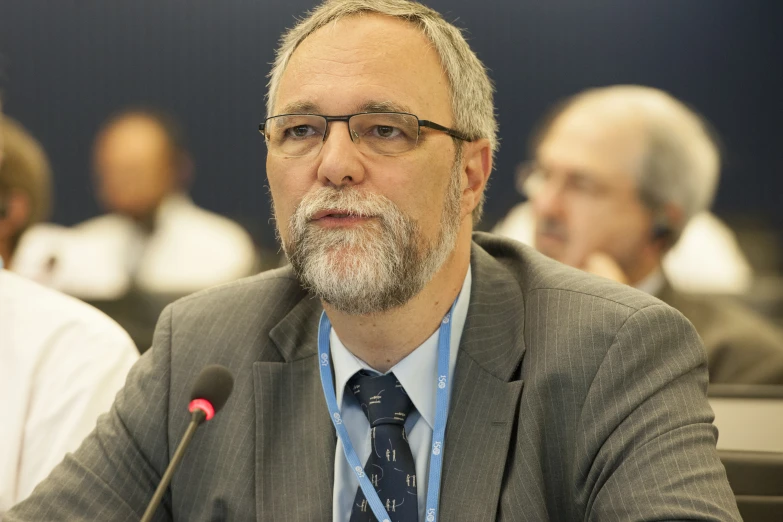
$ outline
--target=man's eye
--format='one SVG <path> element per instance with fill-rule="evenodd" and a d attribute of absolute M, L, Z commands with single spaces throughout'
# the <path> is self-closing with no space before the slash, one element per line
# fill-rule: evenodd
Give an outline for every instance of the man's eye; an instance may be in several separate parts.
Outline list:
<path fill-rule="evenodd" d="M 568 186 L 576 192 L 587 195 L 596 196 L 601 194 L 603 187 L 593 180 L 580 176 L 578 177 L 570 178 L 568 181 Z"/>
<path fill-rule="evenodd" d="M 401 132 L 399 128 L 391 126 L 381 125 L 376 125 L 371 130 L 371 136 L 380 138 L 389 139 L 395 138 L 400 136 Z"/>
<path fill-rule="evenodd" d="M 585 192 L 593 192 L 596 188 L 596 184 L 592 181 L 588 179 L 581 177 L 576 177 L 571 180 L 571 185 L 578 190 Z"/>
<path fill-rule="evenodd" d="M 289 128 L 285 130 L 284 135 L 285 138 L 292 138 L 299 139 L 314 136 L 316 133 L 312 126 L 306 125 L 297 125 Z"/>

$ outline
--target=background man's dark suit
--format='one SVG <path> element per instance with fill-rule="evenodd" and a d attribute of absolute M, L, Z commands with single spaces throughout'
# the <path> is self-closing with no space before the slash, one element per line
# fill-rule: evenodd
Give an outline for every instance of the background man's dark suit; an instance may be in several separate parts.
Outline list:
<path fill-rule="evenodd" d="M 728 299 L 713 297 L 692 296 L 675 291 L 667 281 L 658 296 L 663 301 L 681 312 L 694 326 L 702 339 L 708 354 L 710 383 L 756 384 L 768 384 L 783 385 L 783 333 L 773 327 L 769 323 L 747 309 Z"/>
<path fill-rule="evenodd" d="M 523 246 L 483 234 L 476 234 L 471 257 L 473 279 L 470 306 L 459 352 L 447 430 L 440 519 L 445 521 L 642 520 L 739 520 L 732 493 L 714 449 L 716 432 L 705 396 L 707 381 L 705 352 L 693 328 L 679 313 L 646 294 L 560 265 Z M 160 320 L 153 349 L 137 364 L 113 408 L 79 450 L 56 469 L 27 502 L 8 515 L 8 520 L 138 520 L 189 419 L 186 409 L 191 382 L 204 365 L 216 362 L 230 367 L 236 378 L 235 390 L 224 410 L 198 433 L 171 486 L 156 520 L 330 520 L 331 514 L 335 437 L 320 388 L 315 340 L 321 303 L 304 292 L 287 268 L 193 295 L 168 307 Z"/>

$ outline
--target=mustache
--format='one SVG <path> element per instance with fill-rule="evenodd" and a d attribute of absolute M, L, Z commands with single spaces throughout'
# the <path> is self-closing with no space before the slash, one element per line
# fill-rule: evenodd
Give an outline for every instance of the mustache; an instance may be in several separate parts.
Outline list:
<path fill-rule="evenodd" d="M 378 217 L 383 220 L 402 214 L 397 206 L 384 196 L 369 192 L 364 192 L 351 188 L 336 189 L 329 187 L 323 187 L 305 196 L 297 207 L 292 217 L 292 221 L 297 225 L 302 226 L 313 220 L 317 214 L 330 210 L 333 211 L 338 210 L 342 213 L 366 217 Z"/>

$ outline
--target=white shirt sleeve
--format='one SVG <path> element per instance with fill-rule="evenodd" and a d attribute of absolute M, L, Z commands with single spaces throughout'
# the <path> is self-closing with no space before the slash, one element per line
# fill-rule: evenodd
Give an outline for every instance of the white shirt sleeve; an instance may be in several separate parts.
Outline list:
<path fill-rule="evenodd" d="M 99 415 L 108 411 L 116 394 L 124 384 L 127 373 L 138 358 L 138 352 L 130 339 L 121 331 L 110 328 L 101 329 L 89 328 L 83 323 L 73 323 L 65 326 L 53 334 L 41 353 L 38 366 L 33 376 L 28 414 L 24 424 L 15 499 L 15 503 L 27 497 L 38 483 L 62 460 L 66 453 L 74 451 L 94 427 Z"/>
<path fill-rule="evenodd" d="M 128 334 L 106 315 L 80 301 L 44 287 L 4 270 L 0 270 L 0 409 L 3 413 L 0 431 L 0 520 L 3 512 L 29 495 L 37 484 L 60 462 L 67 452 L 74 451 L 95 425 L 98 416 L 109 409 L 116 393 L 124 384 L 127 373 L 138 358 L 138 353 Z"/>

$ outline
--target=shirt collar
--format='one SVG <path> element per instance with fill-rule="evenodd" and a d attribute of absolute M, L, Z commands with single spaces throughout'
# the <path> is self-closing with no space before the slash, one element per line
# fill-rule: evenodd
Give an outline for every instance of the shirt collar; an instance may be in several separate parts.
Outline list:
<path fill-rule="evenodd" d="M 394 373 L 421 416 L 433 430 L 434 428 L 436 401 L 437 351 L 440 327 L 429 338 L 406 357 L 389 370 Z M 378 375 L 368 364 L 351 353 L 342 343 L 332 327 L 330 334 L 330 348 L 335 376 L 335 391 L 337 403 L 342 407 L 346 384 L 357 371 L 365 370 Z M 469 267 L 451 319 L 451 330 L 449 366 L 449 375 L 453 376 L 460 341 L 467 315 L 472 279 L 471 267 Z M 450 377 L 447 382 L 452 383 Z"/>

